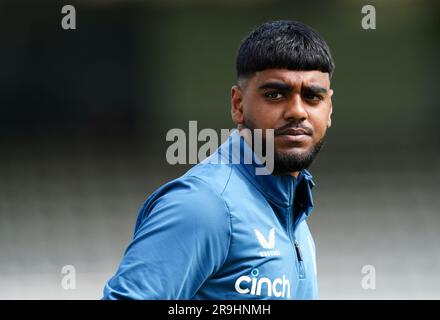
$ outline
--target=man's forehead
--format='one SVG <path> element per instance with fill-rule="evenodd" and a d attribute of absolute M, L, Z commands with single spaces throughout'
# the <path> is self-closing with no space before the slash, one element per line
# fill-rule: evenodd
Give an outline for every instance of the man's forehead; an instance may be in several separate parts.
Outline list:
<path fill-rule="evenodd" d="M 262 71 L 256 72 L 254 76 L 250 80 L 258 86 L 266 82 L 279 81 L 287 84 L 293 86 L 298 86 L 304 84 L 310 85 L 314 84 L 329 88 L 330 84 L 329 74 L 322 72 L 318 70 L 304 71 L 300 71 L 284 69 L 268 69 Z"/>

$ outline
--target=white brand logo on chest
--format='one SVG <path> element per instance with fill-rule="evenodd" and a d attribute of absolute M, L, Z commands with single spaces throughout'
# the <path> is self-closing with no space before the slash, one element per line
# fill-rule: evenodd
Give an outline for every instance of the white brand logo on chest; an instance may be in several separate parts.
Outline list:
<path fill-rule="evenodd" d="M 265 238 L 262 233 L 258 229 L 254 229 L 256 237 L 259 243 L 262 248 L 267 250 L 269 251 L 260 251 L 260 256 L 266 257 L 267 256 L 280 256 L 280 254 L 279 250 L 271 250 L 275 248 L 276 240 L 275 235 L 275 228 L 273 228 L 269 231 L 268 238 L 268 239 Z"/>

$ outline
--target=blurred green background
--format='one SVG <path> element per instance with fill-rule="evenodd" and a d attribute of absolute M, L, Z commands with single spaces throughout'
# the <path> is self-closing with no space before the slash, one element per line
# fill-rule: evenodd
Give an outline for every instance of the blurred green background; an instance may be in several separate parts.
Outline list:
<path fill-rule="evenodd" d="M 240 42 L 253 28 L 268 20 L 291 19 L 302 21 L 317 30 L 328 42 L 337 66 L 331 83 L 335 91 L 333 121 L 326 144 L 311 170 L 316 180 L 316 209 L 310 220 L 318 251 L 318 268 L 322 299 L 440 298 L 440 255 L 437 245 L 440 240 L 440 202 L 438 198 L 440 173 L 439 49 L 439 2 L 426 0 L 352 1 L 182 1 L 174 0 L 158 1 L 22 1 L 3 0 L 0 5 L 1 72 L 0 76 L 0 279 L 0 299 L 54 298 L 67 299 L 100 297 L 105 280 L 112 275 L 131 236 L 138 208 L 155 188 L 184 172 L 189 166 L 171 166 L 166 163 L 166 132 L 173 128 L 187 129 L 189 120 L 198 120 L 198 128 L 232 128 L 229 99 L 231 86 L 235 83 L 235 55 Z M 77 17 L 77 30 L 63 30 L 61 9 L 64 4 L 75 5 Z M 377 290 L 363 290 L 361 284 L 363 265 L 375 265 L 377 274 Z M 62 265 L 75 265 L 77 272 L 77 289 L 62 290 Z M 376 6 L 376 30 L 361 29 L 362 7 L 368 4 Z"/>

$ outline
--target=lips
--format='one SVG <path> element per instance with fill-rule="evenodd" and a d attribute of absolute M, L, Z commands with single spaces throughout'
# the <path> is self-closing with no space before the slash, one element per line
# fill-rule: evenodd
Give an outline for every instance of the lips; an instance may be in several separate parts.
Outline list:
<path fill-rule="evenodd" d="M 305 128 L 288 128 L 286 129 L 281 131 L 276 134 L 276 137 L 281 141 L 283 145 L 291 147 L 294 146 L 304 145 L 305 144 L 311 140 L 312 132 L 312 130 Z"/>
<path fill-rule="evenodd" d="M 277 135 L 289 135 L 293 136 L 308 135 L 310 136 L 311 134 L 310 130 L 305 129 L 301 128 L 291 128 L 284 130 Z"/>

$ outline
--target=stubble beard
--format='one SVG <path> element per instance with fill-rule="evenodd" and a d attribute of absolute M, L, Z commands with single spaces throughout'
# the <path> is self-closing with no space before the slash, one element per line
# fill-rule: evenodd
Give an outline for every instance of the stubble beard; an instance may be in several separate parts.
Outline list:
<path fill-rule="evenodd" d="M 272 174 L 275 175 L 285 175 L 300 171 L 309 168 L 312 163 L 321 149 L 324 143 L 325 139 L 323 137 L 306 151 L 299 153 L 294 151 L 288 152 L 278 151 L 274 140 L 274 166 Z M 255 127 L 249 121 L 245 121 L 242 127 L 250 130 L 253 135 Z M 263 135 L 262 140 L 262 148 L 263 154 L 266 154 L 265 145 L 266 147 L 266 139 Z"/>

